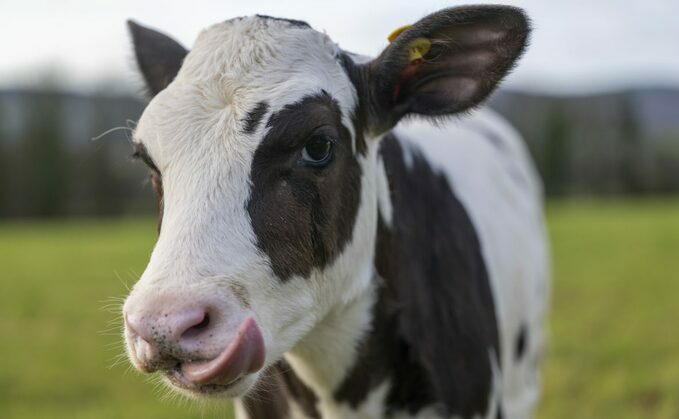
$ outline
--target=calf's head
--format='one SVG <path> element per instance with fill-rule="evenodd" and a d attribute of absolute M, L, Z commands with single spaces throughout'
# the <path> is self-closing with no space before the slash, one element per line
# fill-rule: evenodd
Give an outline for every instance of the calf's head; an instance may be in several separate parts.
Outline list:
<path fill-rule="evenodd" d="M 138 64 L 153 97 L 134 131 L 135 154 L 149 166 L 160 206 L 159 236 L 148 265 L 124 304 L 125 336 L 130 360 L 139 371 L 163 373 L 171 385 L 190 394 L 234 397 L 244 394 L 254 385 L 263 370 L 302 343 L 330 312 L 370 293 L 379 196 L 385 193 L 384 170 L 379 158 L 378 143 L 381 135 L 406 115 L 440 116 L 461 112 L 483 101 L 523 51 L 529 29 L 523 13 L 513 8 L 480 6 L 444 10 L 424 18 L 399 34 L 376 60 L 368 60 L 343 51 L 326 36 L 302 22 L 259 16 L 232 19 L 203 30 L 190 52 L 166 36 L 130 22 Z"/>

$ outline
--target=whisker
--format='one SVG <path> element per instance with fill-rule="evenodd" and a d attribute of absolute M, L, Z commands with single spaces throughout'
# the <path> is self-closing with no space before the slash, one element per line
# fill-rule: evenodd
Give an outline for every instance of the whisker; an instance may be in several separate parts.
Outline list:
<path fill-rule="evenodd" d="M 132 129 L 126 126 L 118 126 L 120 127 L 115 127 L 107 130 L 95 137 L 91 138 L 91 141 L 97 141 L 107 135 L 113 132 L 115 132 L 121 130 L 132 131 Z"/>

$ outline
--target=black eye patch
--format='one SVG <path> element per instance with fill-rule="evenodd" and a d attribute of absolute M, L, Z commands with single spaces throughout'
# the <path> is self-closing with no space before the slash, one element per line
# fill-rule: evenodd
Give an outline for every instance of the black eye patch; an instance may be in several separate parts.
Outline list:
<path fill-rule="evenodd" d="M 268 131 L 254 153 L 250 175 L 252 189 L 247 207 L 259 247 L 268 257 L 274 274 L 283 281 L 295 275 L 308 278 L 314 268 L 322 269 L 335 260 L 351 239 L 359 205 L 361 189 L 361 168 L 352 150 L 352 135 L 342 122 L 342 113 L 337 101 L 326 92 L 322 91 L 285 106 L 270 116 L 267 122 Z"/>

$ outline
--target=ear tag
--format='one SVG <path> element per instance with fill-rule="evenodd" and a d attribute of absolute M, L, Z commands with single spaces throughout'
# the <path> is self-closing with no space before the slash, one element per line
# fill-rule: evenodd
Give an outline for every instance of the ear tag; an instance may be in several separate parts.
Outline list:
<path fill-rule="evenodd" d="M 397 28 L 389 34 L 387 38 L 389 42 L 393 42 L 401 33 L 412 26 L 413 25 L 408 24 Z"/>
<path fill-rule="evenodd" d="M 402 84 L 418 72 L 424 56 L 428 53 L 431 48 L 431 42 L 428 38 L 420 37 L 412 40 L 408 45 L 408 65 L 401 70 L 400 76 L 400 80 L 394 87 L 392 98 L 394 102 L 399 100 Z M 389 42 L 393 42 L 403 32 L 413 25 L 404 25 L 394 30 L 388 37 Z"/>
<path fill-rule="evenodd" d="M 410 63 L 413 63 L 417 60 L 421 60 L 431 48 L 431 41 L 428 39 L 423 37 L 419 37 L 410 42 L 408 49 L 408 54 Z M 400 34 L 412 26 L 413 25 L 404 25 L 394 30 L 387 38 L 389 42 L 393 42 Z"/>
<path fill-rule="evenodd" d="M 408 51 L 409 55 L 409 59 L 411 63 L 415 62 L 417 60 L 421 60 L 431 48 L 431 42 L 429 39 L 422 37 L 415 39 L 410 43 Z"/>

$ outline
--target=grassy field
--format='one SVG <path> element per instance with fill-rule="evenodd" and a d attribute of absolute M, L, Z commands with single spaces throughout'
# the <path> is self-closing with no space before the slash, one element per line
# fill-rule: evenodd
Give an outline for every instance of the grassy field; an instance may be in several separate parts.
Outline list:
<path fill-rule="evenodd" d="M 544 393 L 538 417 L 550 419 L 651 418 L 679 418 L 679 336 L 676 325 L 679 318 L 679 201 L 657 201 L 649 202 L 583 202 L 550 204 L 548 214 L 554 257 L 553 309 L 550 320 L 551 339 L 544 377 Z M 179 418 L 227 416 L 226 410 L 203 411 L 197 407 L 161 399 L 164 392 L 139 375 L 128 371 L 126 360 L 114 365 L 122 350 L 116 314 L 106 309 L 113 297 L 122 297 L 143 268 L 155 238 L 153 219 L 109 221 L 47 222 L 0 224 L 0 418 Z"/>

